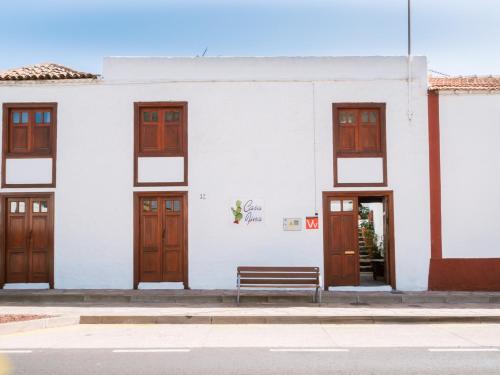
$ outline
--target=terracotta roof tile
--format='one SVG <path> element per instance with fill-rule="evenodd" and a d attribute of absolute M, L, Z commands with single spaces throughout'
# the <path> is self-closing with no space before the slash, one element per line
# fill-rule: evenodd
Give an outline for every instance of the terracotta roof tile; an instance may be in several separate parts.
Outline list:
<path fill-rule="evenodd" d="M 93 79 L 97 78 L 97 75 L 83 72 L 79 72 L 57 64 L 51 63 L 45 63 L 5 71 L 0 73 L 0 81 L 9 81 L 32 80 L 52 80 L 75 79 Z"/>
<path fill-rule="evenodd" d="M 500 90 L 500 76 L 459 76 L 455 77 L 429 77 L 429 90 L 467 90 L 465 91 L 474 90 Z"/>

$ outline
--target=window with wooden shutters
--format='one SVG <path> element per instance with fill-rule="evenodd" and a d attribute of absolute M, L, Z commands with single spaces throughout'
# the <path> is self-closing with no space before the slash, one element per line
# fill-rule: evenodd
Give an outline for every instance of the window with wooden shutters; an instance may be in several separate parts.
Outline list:
<path fill-rule="evenodd" d="M 339 106 L 334 109 L 334 122 L 335 146 L 337 156 L 355 155 L 360 157 L 367 156 L 382 156 L 383 151 L 382 146 L 382 108 L 376 107 L 343 107 Z"/>
<path fill-rule="evenodd" d="M 185 105 L 173 103 L 171 104 L 164 104 L 156 106 L 152 106 L 148 104 L 139 105 L 136 109 L 139 120 L 138 143 L 138 156 L 184 156 L 185 152 L 184 142 L 186 122 Z"/>
<path fill-rule="evenodd" d="M 24 157 L 28 158 L 39 157 L 48 157 L 53 156 L 53 148 L 55 133 L 55 105 L 33 107 L 22 104 L 17 105 L 9 105 L 5 106 L 7 121 L 4 149 L 5 157 Z"/>
<path fill-rule="evenodd" d="M 387 186 L 387 161 L 385 136 L 386 132 L 386 105 L 382 103 L 333 103 L 333 174 L 335 187 L 372 186 Z"/>

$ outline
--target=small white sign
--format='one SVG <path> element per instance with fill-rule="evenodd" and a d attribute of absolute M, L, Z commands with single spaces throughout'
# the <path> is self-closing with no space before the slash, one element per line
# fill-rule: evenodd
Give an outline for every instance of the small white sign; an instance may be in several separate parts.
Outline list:
<path fill-rule="evenodd" d="M 301 231 L 302 229 L 302 222 L 301 218 L 284 218 L 283 221 L 283 230 L 286 231 Z"/>
<path fill-rule="evenodd" d="M 246 225 L 255 224 L 259 224 L 263 223 L 264 219 L 264 207 L 263 200 L 259 199 L 236 199 L 231 207 L 231 211 L 233 216 L 233 224 L 242 224 Z"/>

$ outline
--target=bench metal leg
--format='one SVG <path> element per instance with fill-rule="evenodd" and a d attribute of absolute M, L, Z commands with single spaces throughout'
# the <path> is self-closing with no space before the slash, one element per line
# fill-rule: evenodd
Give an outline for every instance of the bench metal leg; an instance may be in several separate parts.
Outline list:
<path fill-rule="evenodd" d="M 321 303 L 321 288 L 319 287 L 317 287 L 315 292 L 314 299 L 314 303 Z"/>
<path fill-rule="evenodd" d="M 239 306 L 240 300 L 240 277 L 238 274 L 237 279 L 237 303 Z"/>

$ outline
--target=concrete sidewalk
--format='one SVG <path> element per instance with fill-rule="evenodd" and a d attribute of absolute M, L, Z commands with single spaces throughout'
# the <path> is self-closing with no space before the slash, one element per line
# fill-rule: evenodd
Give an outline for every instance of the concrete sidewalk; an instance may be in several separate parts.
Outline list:
<path fill-rule="evenodd" d="M 500 323 L 500 306 L 495 306 L 491 304 L 460 304 L 455 305 L 443 304 L 423 305 L 419 307 L 412 305 L 379 305 L 370 307 L 364 306 L 341 305 L 331 306 L 274 306 L 251 305 L 242 307 L 211 305 L 145 304 L 135 304 L 127 306 L 87 304 L 70 306 L 54 306 L 40 305 L 36 306 L 22 305 L 0 306 L 0 314 L 44 314 L 59 317 L 78 317 L 80 324 L 332 324 L 357 323 Z"/>
<path fill-rule="evenodd" d="M 244 294 L 241 305 L 236 305 L 234 291 L 130 290 L 122 291 L 110 290 L 32 291 L 0 291 L 0 314 L 43 314 L 59 317 L 70 317 L 81 324 L 327 324 L 362 323 L 500 323 L 500 293 L 417 292 L 407 293 L 372 292 L 355 293 L 345 292 L 324 292 L 323 304 L 313 304 L 311 293 L 259 291 Z"/>

